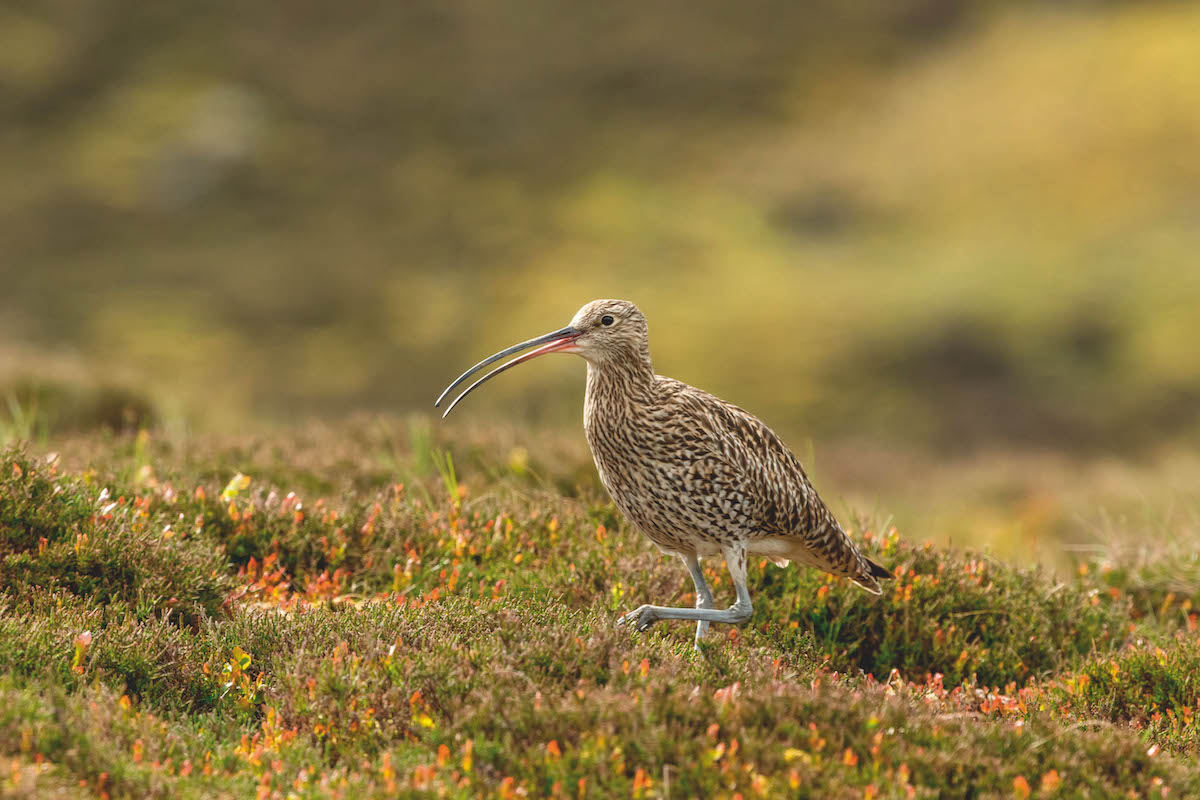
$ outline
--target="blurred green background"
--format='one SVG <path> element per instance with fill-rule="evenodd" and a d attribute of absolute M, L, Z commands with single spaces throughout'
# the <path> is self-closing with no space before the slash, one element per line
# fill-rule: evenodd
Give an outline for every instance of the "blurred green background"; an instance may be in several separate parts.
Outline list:
<path fill-rule="evenodd" d="M 997 450 L 1136 455 L 1196 444 L 1200 417 L 1200 7 L 1193 3 L 898 0 L 844 3 L 777 0 L 578 4 L 441 0 L 437 2 L 147 3 L 140 0 L 18 0 L 0 5 L 0 390 L 14 416 L 36 407 L 53 431 L 153 423 L 206 429 L 369 411 L 421 411 L 464 366 L 508 344 L 564 325 L 579 305 L 598 296 L 634 299 L 648 315 L 657 368 L 755 411 L 803 451 L 849 441 L 940 456 Z M 583 364 L 558 357 L 509 375 L 470 400 L 463 416 L 578 426 Z"/>

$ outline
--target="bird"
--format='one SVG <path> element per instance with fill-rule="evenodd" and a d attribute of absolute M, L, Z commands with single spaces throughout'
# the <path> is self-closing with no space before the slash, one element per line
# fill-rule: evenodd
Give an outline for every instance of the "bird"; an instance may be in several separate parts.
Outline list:
<path fill-rule="evenodd" d="M 753 606 L 747 583 L 747 557 L 764 556 L 783 568 L 792 561 L 849 579 L 873 595 L 882 594 L 879 581 L 894 577 L 888 569 L 866 557 L 818 495 L 797 457 L 765 423 L 741 408 L 683 382 L 656 374 L 652 368 L 647 319 L 633 302 L 603 298 L 583 305 L 566 327 L 503 349 L 474 365 L 449 385 L 434 403 L 439 407 L 451 392 L 482 369 L 509 356 L 527 351 L 476 379 L 444 409 L 443 418 L 479 386 L 512 367 L 552 352 L 580 355 L 588 363 L 583 426 L 601 481 L 624 516 L 663 552 L 679 558 L 688 569 L 696 591 L 695 609 L 645 604 L 619 618 L 616 623 L 642 632 L 662 620 L 696 620 L 695 648 L 714 623 L 738 625 L 752 618 Z M 722 556 L 736 592 L 735 602 L 726 609 L 717 609 L 699 560 Z"/>

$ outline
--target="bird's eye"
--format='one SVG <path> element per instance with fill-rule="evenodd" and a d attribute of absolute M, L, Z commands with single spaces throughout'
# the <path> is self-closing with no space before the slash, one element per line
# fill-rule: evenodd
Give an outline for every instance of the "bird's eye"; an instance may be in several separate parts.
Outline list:
<path fill-rule="evenodd" d="M 604 315 L 601 319 L 601 323 L 605 326 L 611 326 L 614 322 L 614 318 L 610 315 Z"/>

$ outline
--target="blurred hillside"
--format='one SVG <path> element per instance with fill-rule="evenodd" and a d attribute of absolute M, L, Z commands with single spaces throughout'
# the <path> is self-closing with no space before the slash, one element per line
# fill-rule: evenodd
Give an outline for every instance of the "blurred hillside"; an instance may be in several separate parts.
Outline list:
<path fill-rule="evenodd" d="M 161 4 L 44 0 L 0 7 L 0 271 L 0 391 L 19 409 L 42 408 L 58 427 L 187 420 L 209 427 L 252 418 L 285 419 L 359 409 L 423 409 L 462 368 L 506 344 L 562 326 L 580 304 L 599 295 L 635 299 L 649 316 L 657 368 L 751 408 L 794 440 L 852 436 L 952 448 L 980 445 L 1135 450 L 1199 433 L 1200 383 L 1194 344 L 1200 336 L 1200 7 L 1184 3 L 786 2 L 573 5 L 538 2 L 289 3 L 284 13 L 256 3 Z M 562 358 L 495 382 L 464 412 L 574 424 L 579 415 L 583 368 Z"/>

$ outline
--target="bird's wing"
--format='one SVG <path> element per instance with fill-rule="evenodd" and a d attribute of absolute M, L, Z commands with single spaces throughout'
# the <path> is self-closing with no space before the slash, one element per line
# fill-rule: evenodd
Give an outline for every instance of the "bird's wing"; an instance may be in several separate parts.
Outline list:
<path fill-rule="evenodd" d="M 814 490 L 798 459 L 774 432 L 755 416 L 706 392 L 670 379 L 660 379 L 667 406 L 674 410 L 674 428 L 683 436 L 717 492 L 733 498 L 728 510 L 747 523 L 751 532 L 760 536 L 776 536 L 795 541 L 792 558 L 836 574 L 873 583 L 870 565 Z"/>

